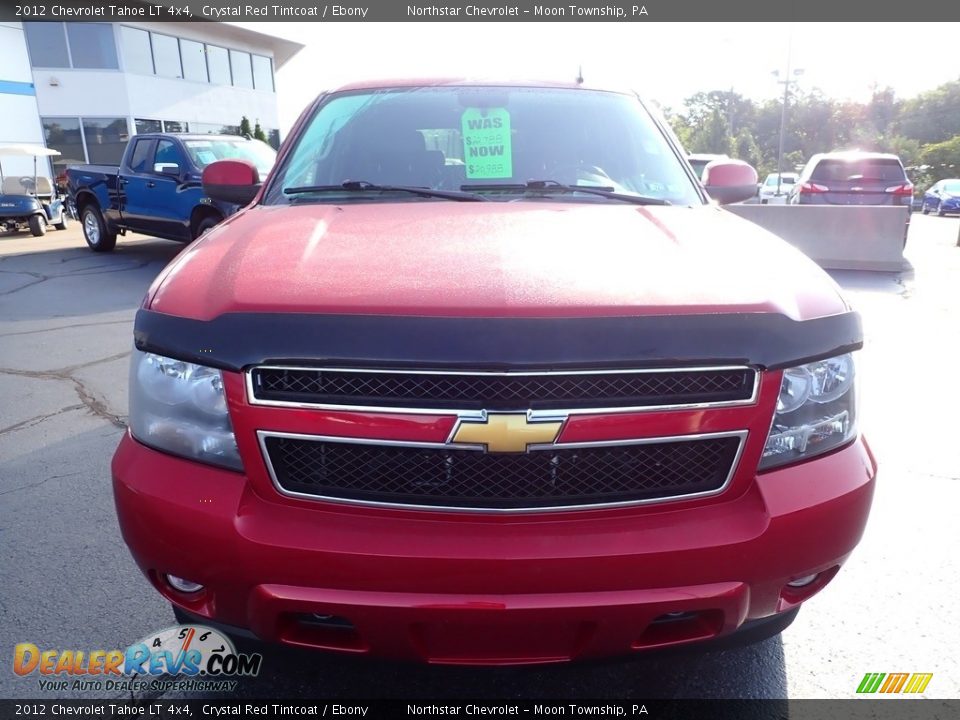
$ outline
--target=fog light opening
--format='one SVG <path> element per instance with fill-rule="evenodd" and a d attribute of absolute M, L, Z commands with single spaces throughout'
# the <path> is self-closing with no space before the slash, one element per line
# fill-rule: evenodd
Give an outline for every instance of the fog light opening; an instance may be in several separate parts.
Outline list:
<path fill-rule="evenodd" d="M 708 639 L 719 634 L 723 628 L 724 614 L 718 609 L 690 611 L 677 611 L 665 613 L 653 619 L 640 636 L 631 643 L 632 650 L 641 650 L 667 646 Z"/>
<path fill-rule="evenodd" d="M 196 593 L 204 589 L 204 585 L 169 574 L 166 575 L 166 579 L 170 586 L 176 590 L 183 593 L 188 594 Z"/>
<path fill-rule="evenodd" d="M 794 588 L 802 588 L 811 585 L 819 577 L 819 573 L 815 573 L 809 575 L 803 576 L 790 581 L 787 583 L 787 587 Z"/>
<path fill-rule="evenodd" d="M 300 618 L 300 623 L 308 626 L 329 628 L 347 630 L 355 630 L 353 623 L 347 619 L 342 617 L 320 613 L 304 613 Z"/>

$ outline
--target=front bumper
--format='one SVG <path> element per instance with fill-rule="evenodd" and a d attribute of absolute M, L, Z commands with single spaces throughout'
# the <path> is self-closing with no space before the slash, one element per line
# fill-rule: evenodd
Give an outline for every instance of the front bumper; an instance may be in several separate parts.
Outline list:
<path fill-rule="evenodd" d="M 258 492 L 246 476 L 166 455 L 141 445 L 126 434 L 113 460 L 113 483 L 121 531 L 137 563 L 164 597 L 195 616 L 250 631 L 263 641 L 439 663 L 490 664 L 550 662 L 618 655 L 729 636 L 747 623 L 790 612 L 830 580 L 862 536 L 872 498 L 876 466 L 863 439 L 815 460 L 759 475 L 740 492 L 729 492 L 708 502 L 514 516 L 424 512 L 294 502 Z M 200 583 L 206 588 L 190 596 L 176 592 L 164 579 L 168 573 Z M 790 580 L 818 572 L 817 580 L 798 591 L 785 586 Z"/>

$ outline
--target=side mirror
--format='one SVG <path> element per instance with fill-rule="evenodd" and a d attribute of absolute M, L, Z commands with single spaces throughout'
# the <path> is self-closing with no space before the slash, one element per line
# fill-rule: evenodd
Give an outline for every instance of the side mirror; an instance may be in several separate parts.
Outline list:
<path fill-rule="evenodd" d="M 180 168 L 178 163 L 154 163 L 154 172 L 166 175 L 177 177 L 180 175 Z"/>
<path fill-rule="evenodd" d="M 259 193 L 261 186 L 258 170 L 253 164 L 245 160 L 227 159 L 213 162 L 204 168 L 202 176 L 202 182 L 204 193 L 212 199 L 244 206 L 250 203 Z"/>
<path fill-rule="evenodd" d="M 710 197 L 716 200 L 721 204 L 727 204 L 747 200 L 755 195 L 758 178 L 756 170 L 746 162 L 730 159 L 714 160 L 707 164 L 703 171 L 702 181 Z"/>

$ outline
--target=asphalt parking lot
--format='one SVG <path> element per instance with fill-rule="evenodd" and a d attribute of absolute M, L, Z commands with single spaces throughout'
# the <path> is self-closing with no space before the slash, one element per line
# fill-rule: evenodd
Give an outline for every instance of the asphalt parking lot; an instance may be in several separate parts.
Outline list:
<path fill-rule="evenodd" d="M 402 666 L 302 652 L 268 652 L 260 677 L 242 683 L 237 692 L 242 697 L 603 698 L 851 698 L 865 672 L 931 672 L 927 698 L 960 698 L 960 664 L 955 650 L 960 628 L 957 510 L 960 505 L 960 449 L 955 430 L 960 391 L 955 374 L 960 357 L 960 219 L 914 215 L 906 253 L 915 270 L 900 274 L 834 273 L 854 306 L 862 312 L 868 341 L 860 359 L 862 426 L 881 464 L 872 516 L 864 540 L 830 588 L 807 603 L 794 624 L 781 636 L 744 649 L 591 665 L 503 669 Z M 74 695 L 39 692 L 36 677 L 20 678 L 10 671 L 13 645 L 29 641 L 45 649 L 119 649 L 174 622 L 170 609 L 139 574 L 119 535 L 109 481 L 109 461 L 125 426 L 127 369 L 133 315 L 153 277 L 183 246 L 145 238 L 121 240 L 114 254 L 96 255 L 86 249 L 76 225 L 39 239 L 26 235 L 0 236 L 0 647 L 0 699 Z"/>

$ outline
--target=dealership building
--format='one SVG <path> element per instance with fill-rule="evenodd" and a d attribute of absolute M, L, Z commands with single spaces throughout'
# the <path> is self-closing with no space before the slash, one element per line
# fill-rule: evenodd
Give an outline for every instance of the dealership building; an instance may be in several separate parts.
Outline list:
<path fill-rule="evenodd" d="M 275 147 L 280 143 L 274 72 L 304 47 L 298 43 L 232 25 L 212 22 L 190 23 L 117 23 L 57 22 L 25 23 L 0 21 L 0 143 L 39 143 L 62 153 L 53 159 L 53 174 L 60 174 L 68 164 L 95 163 L 118 164 L 130 135 L 147 132 L 238 133 L 242 117 L 248 118 L 251 128 L 258 122 Z M 33 175 L 33 162 L 26 157 L 0 157 L 4 175 Z M 44 159 L 37 169 L 44 176 L 50 171 Z"/>

